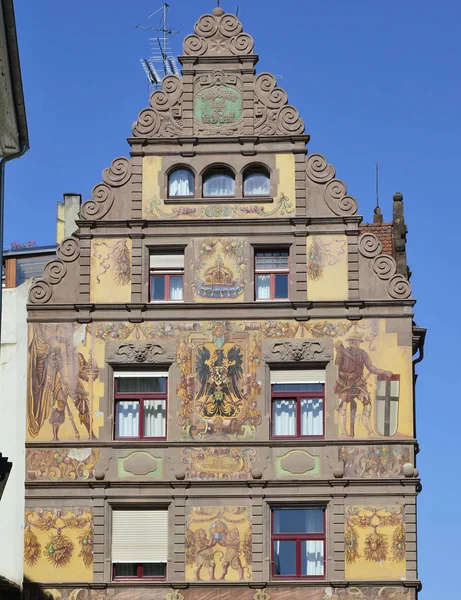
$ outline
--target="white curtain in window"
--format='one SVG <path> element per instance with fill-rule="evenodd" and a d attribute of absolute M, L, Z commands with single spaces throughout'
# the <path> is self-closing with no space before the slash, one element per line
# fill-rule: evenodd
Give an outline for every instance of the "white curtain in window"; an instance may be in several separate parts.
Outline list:
<path fill-rule="evenodd" d="M 245 177 L 244 186 L 244 195 L 256 195 L 265 196 L 269 195 L 269 178 L 266 174 L 262 173 L 252 173 Z"/>
<path fill-rule="evenodd" d="M 323 435 L 323 404 L 321 399 L 314 399 L 309 398 L 305 399 L 301 399 L 301 435 Z"/>
<path fill-rule="evenodd" d="M 257 299 L 270 299 L 270 275 L 257 275 L 256 282 L 256 295 Z"/>
<path fill-rule="evenodd" d="M 320 576 L 324 574 L 324 542 L 321 540 L 302 541 L 302 558 L 305 562 L 302 573 L 303 575 L 312 576 Z"/>
<path fill-rule="evenodd" d="M 216 173 L 205 178 L 203 191 L 205 196 L 233 196 L 235 193 L 235 180 L 230 174 L 220 173 Z"/>
<path fill-rule="evenodd" d="M 170 300 L 183 300 L 183 276 L 176 276 L 170 275 Z"/>
<path fill-rule="evenodd" d="M 159 400 L 144 400 L 144 437 L 165 437 L 166 429 L 166 420 L 165 401 Z"/>
<path fill-rule="evenodd" d="M 133 401 L 121 401 L 117 403 L 116 432 L 117 437 L 139 437 L 139 415 L 140 411 L 139 402 Z"/>
<path fill-rule="evenodd" d="M 172 172 L 169 177 L 169 196 L 187 196 L 194 195 L 194 177 L 192 173 L 186 169 L 179 169 Z"/>
<path fill-rule="evenodd" d="M 274 417 L 274 435 L 279 436 L 292 436 L 296 435 L 296 400 L 274 400 L 274 411 L 273 409 Z"/>

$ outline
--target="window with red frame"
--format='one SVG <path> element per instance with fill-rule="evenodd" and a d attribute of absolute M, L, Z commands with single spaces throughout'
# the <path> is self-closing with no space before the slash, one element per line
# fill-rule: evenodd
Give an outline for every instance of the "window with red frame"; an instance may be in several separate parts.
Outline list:
<path fill-rule="evenodd" d="M 325 509 L 321 507 L 310 507 L 295 506 L 291 507 L 272 507 L 272 574 L 274 578 L 280 578 L 291 579 L 295 578 L 312 579 L 323 579 L 325 575 Z"/>
<path fill-rule="evenodd" d="M 256 300 L 265 300 L 288 299 L 289 291 L 289 268 L 288 259 L 289 255 L 288 250 L 273 251 L 269 250 L 255 251 L 255 294 Z"/>
<path fill-rule="evenodd" d="M 114 373 L 115 417 L 115 439 L 166 439 L 167 399 L 167 372 L 122 372 Z"/>
<path fill-rule="evenodd" d="M 112 511 L 112 547 L 111 551 L 112 559 L 113 579 L 166 579 L 166 574 L 168 547 L 168 509 L 149 510 L 145 509 L 136 510 L 118 509 Z"/>
<path fill-rule="evenodd" d="M 150 301 L 183 301 L 184 259 L 184 252 L 179 253 L 157 254 L 153 252 L 150 256 Z"/>
<path fill-rule="evenodd" d="M 271 370 L 271 402 L 272 438 L 299 438 L 324 437 L 325 375 L 325 370 L 293 370 L 283 371 Z"/>

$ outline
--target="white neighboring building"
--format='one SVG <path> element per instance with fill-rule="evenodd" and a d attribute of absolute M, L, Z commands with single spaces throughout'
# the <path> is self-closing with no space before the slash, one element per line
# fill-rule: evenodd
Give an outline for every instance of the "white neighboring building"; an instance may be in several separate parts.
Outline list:
<path fill-rule="evenodd" d="M 2 339 L 0 354 L 0 446 L 3 454 L 13 465 L 0 502 L 1 543 L 0 548 L 0 575 L 10 581 L 22 587 L 23 577 L 23 536 L 24 512 L 25 447 L 27 352 L 27 319 L 26 306 L 28 293 L 32 280 L 28 280 L 17 288 L 3 289 Z"/>

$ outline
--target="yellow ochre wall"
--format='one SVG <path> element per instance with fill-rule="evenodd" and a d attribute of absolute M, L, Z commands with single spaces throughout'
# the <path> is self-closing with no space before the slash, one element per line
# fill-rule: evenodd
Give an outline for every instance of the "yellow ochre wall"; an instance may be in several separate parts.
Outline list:
<path fill-rule="evenodd" d="M 90 301 L 97 303 L 122 303 L 131 301 L 131 274 L 132 252 L 132 240 L 128 238 L 99 238 L 91 240 L 90 285 Z"/>
<path fill-rule="evenodd" d="M 307 299 L 312 301 L 335 300 L 344 300 L 348 298 L 348 264 L 347 239 L 346 235 L 317 235 L 307 238 L 307 262 Z"/>

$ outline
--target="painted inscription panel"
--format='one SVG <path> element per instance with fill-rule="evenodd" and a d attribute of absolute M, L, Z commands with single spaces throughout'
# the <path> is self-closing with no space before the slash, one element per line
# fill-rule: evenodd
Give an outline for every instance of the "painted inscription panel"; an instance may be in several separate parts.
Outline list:
<path fill-rule="evenodd" d="M 251 508 L 242 506 L 202 506 L 187 508 L 186 535 L 186 564 L 185 577 L 186 581 L 240 581 L 251 580 L 252 566 Z"/>
<path fill-rule="evenodd" d="M 406 537 L 402 506 L 397 505 L 393 506 L 347 506 L 345 524 L 345 573 L 346 579 L 400 579 L 405 577 L 406 571 Z"/>
<path fill-rule="evenodd" d="M 234 87 L 224 85 L 220 82 L 215 84 L 200 91 L 195 95 L 194 108 L 194 113 L 196 121 L 201 124 L 209 126 L 218 127 L 224 125 L 232 125 L 238 123 L 242 118 L 242 109 L 243 97 L 241 92 Z"/>
<path fill-rule="evenodd" d="M 88 508 L 64 508 L 55 508 L 49 509 L 45 508 L 27 509 L 25 513 L 24 552 L 24 562 L 25 576 L 33 581 L 59 582 L 74 581 L 93 581 L 93 519 L 92 510 Z"/>
<path fill-rule="evenodd" d="M 209 447 L 205 448 L 185 448 L 181 450 L 181 461 L 185 465 L 186 479 L 191 480 L 247 480 L 251 478 L 251 465 L 256 461 L 256 452 L 254 448 L 236 448 Z"/>

